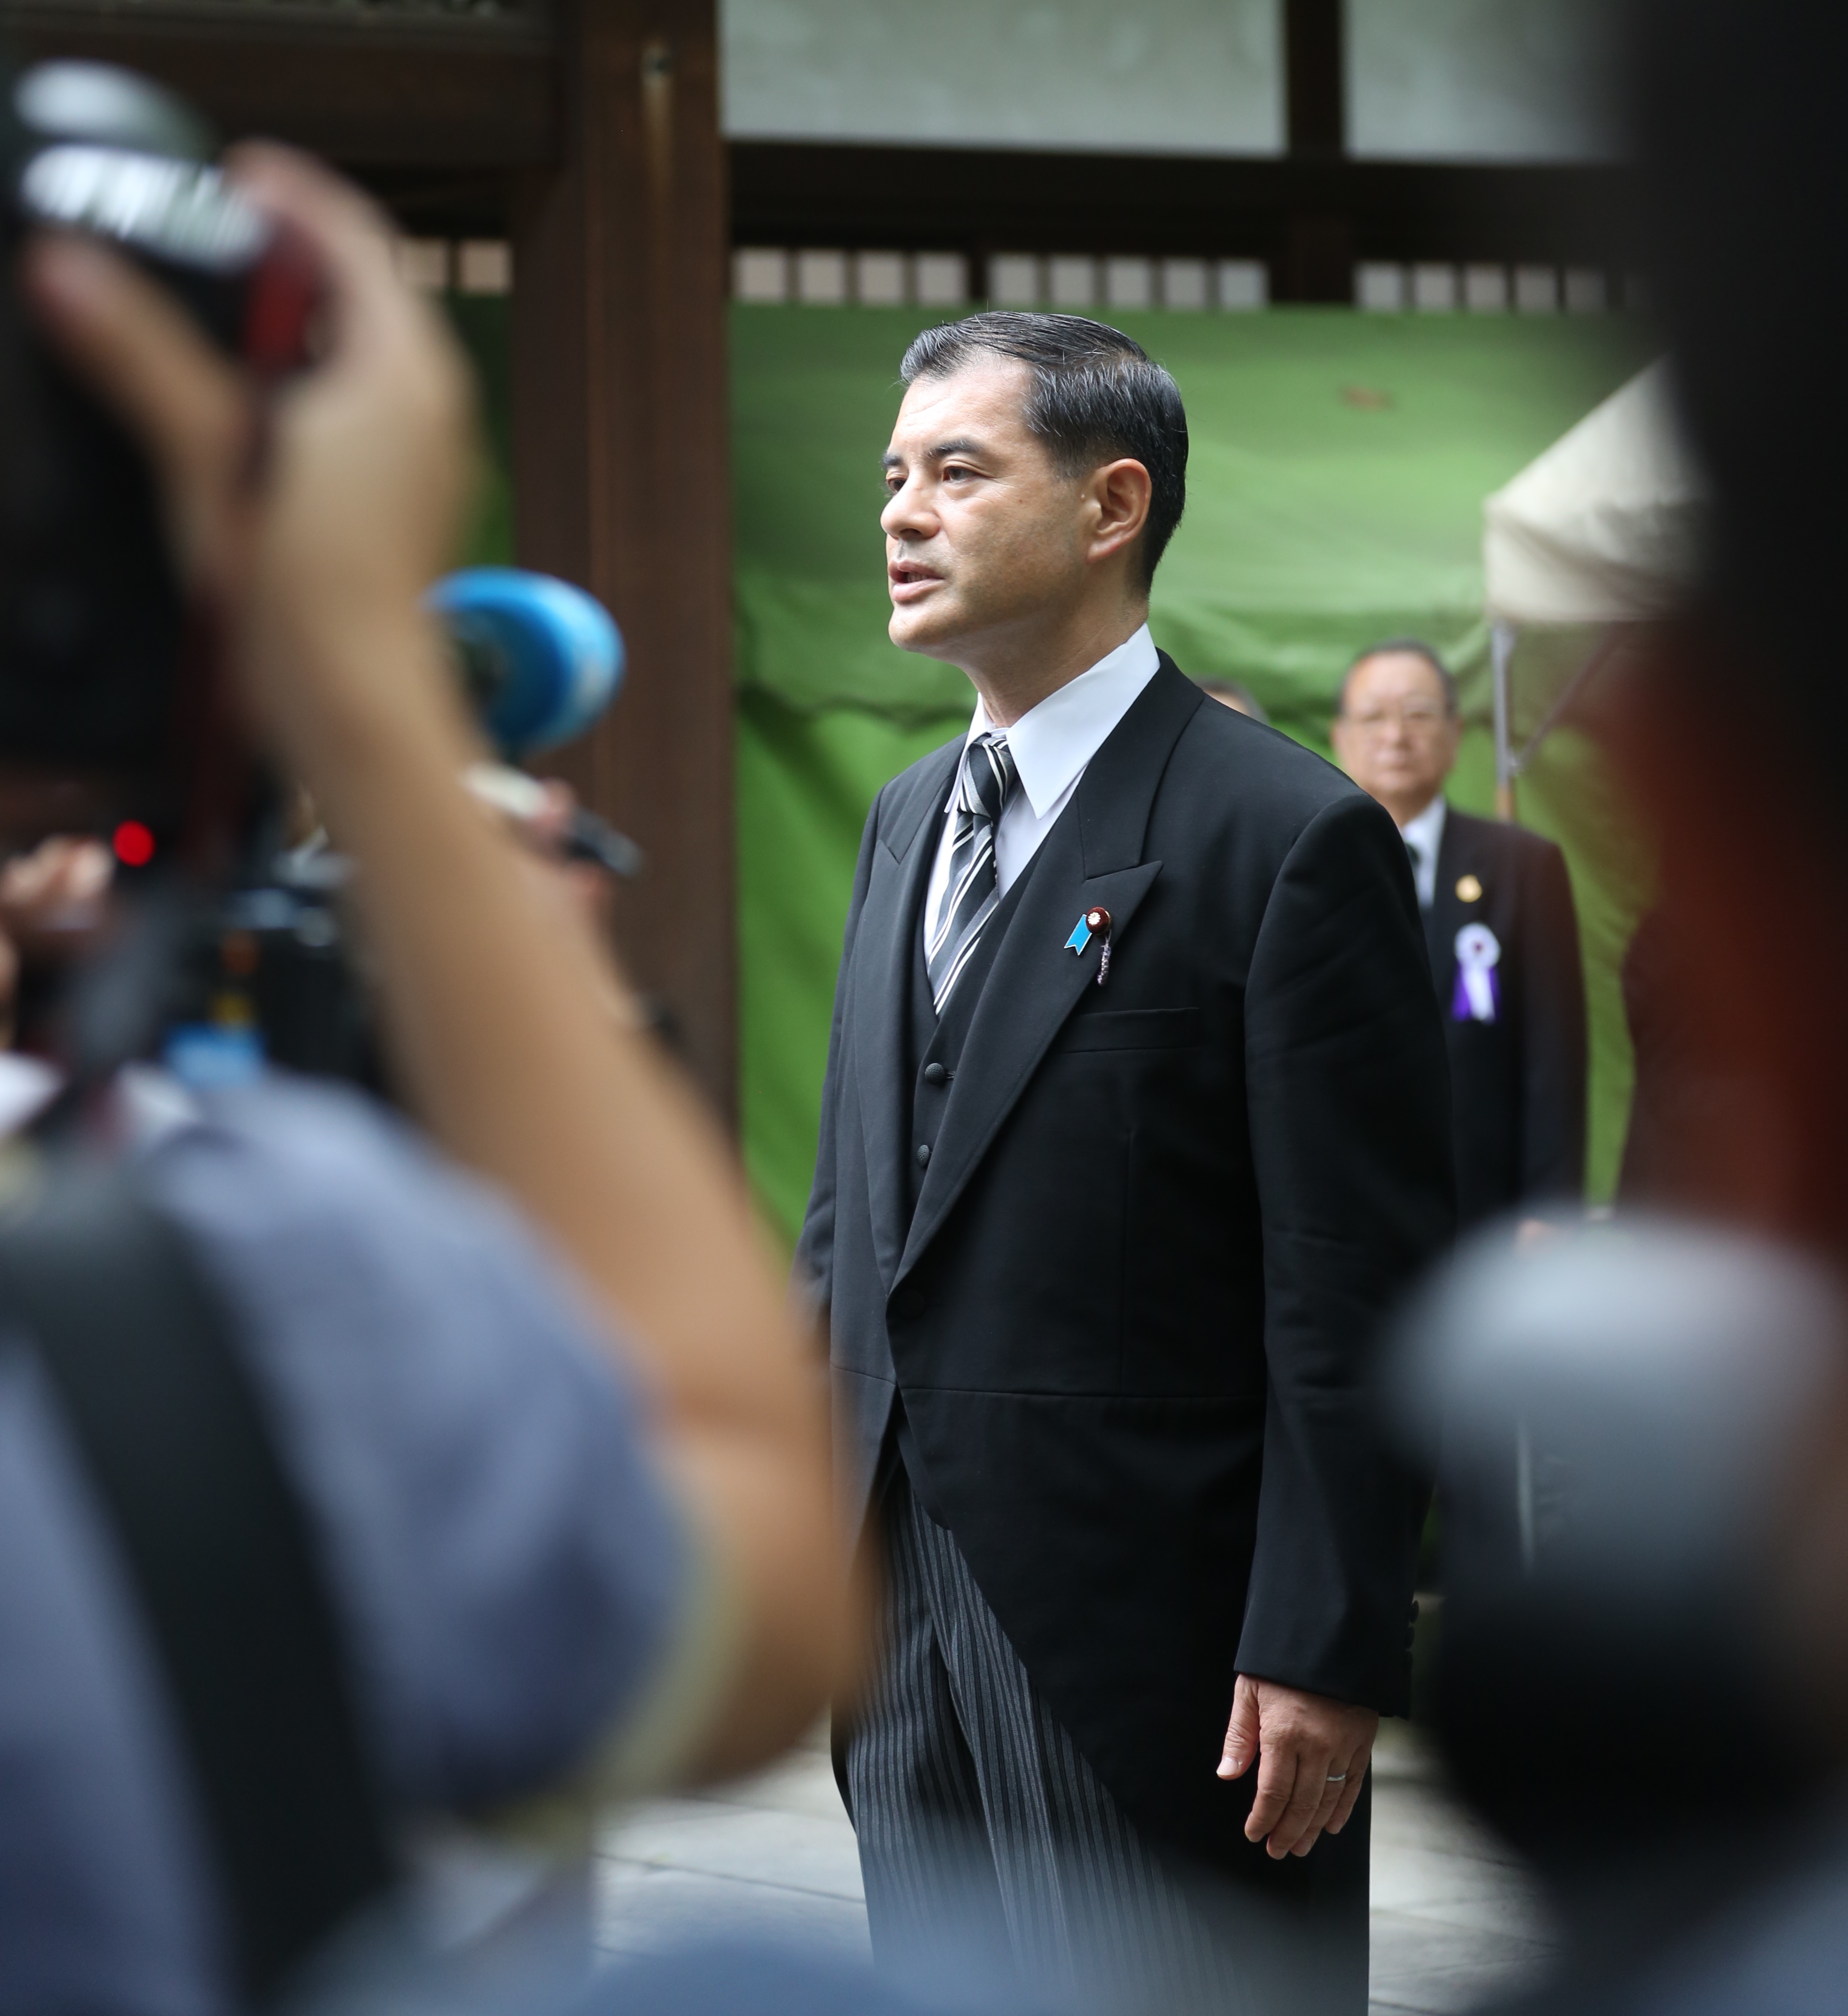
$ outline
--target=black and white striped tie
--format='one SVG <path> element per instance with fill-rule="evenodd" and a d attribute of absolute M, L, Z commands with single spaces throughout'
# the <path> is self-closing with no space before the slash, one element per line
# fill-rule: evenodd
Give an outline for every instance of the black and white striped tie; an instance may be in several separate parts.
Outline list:
<path fill-rule="evenodd" d="M 995 847 L 995 828 L 1018 783 L 1018 773 L 1004 736 L 990 732 L 968 745 L 960 772 L 948 882 L 926 949 L 928 970 L 935 1007 L 939 1015 L 978 942 L 982 932 L 999 902 Z"/>

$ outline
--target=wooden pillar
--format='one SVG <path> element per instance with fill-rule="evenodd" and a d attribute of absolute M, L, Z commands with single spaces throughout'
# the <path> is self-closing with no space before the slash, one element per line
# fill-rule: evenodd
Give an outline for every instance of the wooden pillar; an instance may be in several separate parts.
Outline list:
<path fill-rule="evenodd" d="M 1345 142 L 1344 0 L 1284 0 L 1284 24 L 1288 146 L 1292 159 L 1331 162 L 1342 157 Z M 1273 275 L 1274 295 L 1281 301 L 1349 304 L 1353 301 L 1354 236 L 1352 218 L 1338 210 L 1297 207 L 1285 218 L 1281 266 Z"/>
<path fill-rule="evenodd" d="M 566 0 L 560 23 L 561 168 L 524 178 L 514 200 L 512 399 L 517 547 L 521 563 L 581 582 L 612 608 L 628 646 L 627 681 L 611 713 L 556 765 L 592 805 L 639 841 L 648 859 L 645 875 L 621 896 L 618 933 L 629 971 L 661 1013 L 666 1033 L 729 1123 L 735 1114 L 736 1065 L 730 573 L 725 324 L 729 225 L 724 156 L 718 124 L 715 0 Z"/>
<path fill-rule="evenodd" d="M 1345 149 L 1345 65 L 1342 0 L 1284 0 L 1284 24 L 1288 146 L 1292 156 L 1338 157 Z"/>

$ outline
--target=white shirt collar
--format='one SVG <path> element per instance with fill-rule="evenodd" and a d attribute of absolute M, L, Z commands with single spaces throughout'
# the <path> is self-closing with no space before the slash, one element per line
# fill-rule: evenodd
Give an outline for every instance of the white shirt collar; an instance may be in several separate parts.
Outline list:
<path fill-rule="evenodd" d="M 1023 791 L 1036 817 L 1042 817 L 1086 766 L 1158 668 L 1158 654 L 1146 624 L 1104 658 L 1036 704 L 1005 731 Z M 985 707 L 978 699 L 967 741 L 992 729 Z"/>
<path fill-rule="evenodd" d="M 1446 801 L 1441 790 L 1425 808 L 1400 829 L 1403 837 L 1414 853 L 1415 882 L 1421 907 L 1430 908 L 1435 901 L 1438 862 L 1446 815 Z"/>

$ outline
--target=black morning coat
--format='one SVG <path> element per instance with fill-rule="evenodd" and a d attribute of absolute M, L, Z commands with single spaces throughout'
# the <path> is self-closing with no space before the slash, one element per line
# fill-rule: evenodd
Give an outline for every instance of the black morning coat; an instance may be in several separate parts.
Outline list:
<path fill-rule="evenodd" d="M 1028 1672 L 1108 1787 L 1150 1838 L 1219 1867 L 1286 1883 L 1337 1858 L 1365 1870 L 1363 1829 L 1275 1865 L 1241 1837 L 1256 1773 L 1228 1785 L 1214 1776 L 1240 1672 L 1394 1712 L 1405 1707 L 1414 1549 L 1428 1492 L 1383 1449 L 1370 1384 L 1378 1318 L 1454 1231 L 1447 1074 L 1406 849 L 1384 809 L 1317 757 L 1203 696 L 1167 659 L 1095 756 L 1036 858 L 982 989 L 953 1079 L 925 1098 L 906 1060 L 920 910 L 962 740 L 944 746 L 884 787 L 864 830 L 837 990 L 815 1184 L 796 1273 L 830 1315 L 837 1471 L 857 1532 L 892 1413 L 894 1367 L 923 1472 L 917 1495 L 953 1534 Z M 1098 985 L 1101 942 L 1066 949 L 1079 919 L 1096 905 L 1112 916 L 1108 984 Z M 919 1125 L 933 1150 L 911 1208 Z"/>
<path fill-rule="evenodd" d="M 1587 1017 L 1579 933 L 1566 863 L 1556 845 L 1518 826 L 1462 814 L 1447 808 L 1439 847 L 1434 905 L 1425 914 L 1428 948 L 1450 1055 L 1459 1219 L 1464 1227 L 1518 1207 L 1533 1212 L 1583 1197 L 1587 1124 Z M 1486 923 L 1500 948 L 1495 1020 L 1458 1015 L 1457 936 L 1466 925 Z"/>

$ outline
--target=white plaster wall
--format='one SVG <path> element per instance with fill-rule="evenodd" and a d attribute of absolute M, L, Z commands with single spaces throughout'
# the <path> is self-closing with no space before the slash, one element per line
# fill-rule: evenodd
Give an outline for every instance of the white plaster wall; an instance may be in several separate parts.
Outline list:
<path fill-rule="evenodd" d="M 1284 138 L 1279 0 L 721 0 L 722 121 L 729 137 L 1152 153 L 1276 153 Z"/>
<path fill-rule="evenodd" d="M 1547 161 L 1609 159 L 1616 151 L 1608 104 L 1607 34 L 1619 11 L 1616 0 L 1346 0 L 1348 149 L 1358 157 Z"/>

